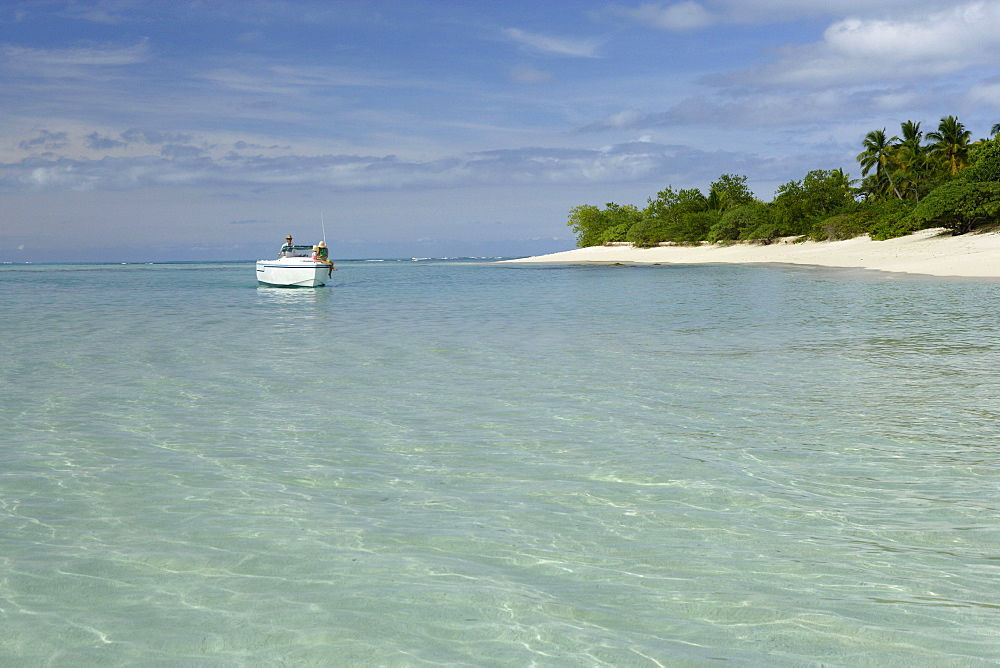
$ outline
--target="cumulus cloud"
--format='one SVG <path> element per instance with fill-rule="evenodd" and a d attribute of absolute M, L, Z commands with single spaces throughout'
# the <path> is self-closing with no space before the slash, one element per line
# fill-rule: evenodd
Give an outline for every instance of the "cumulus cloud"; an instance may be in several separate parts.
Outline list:
<path fill-rule="evenodd" d="M 833 23 L 824 31 L 822 42 L 785 48 L 776 62 L 727 76 L 719 80 L 725 83 L 754 83 L 772 85 L 819 87 L 834 85 L 853 85 L 947 74 L 971 67 L 994 64 L 1000 57 L 1000 32 L 995 29 L 1000 23 L 1000 3 L 980 1 L 960 5 L 943 11 L 916 16 L 911 13 L 900 19 L 871 19 L 847 18 Z"/>
<path fill-rule="evenodd" d="M 834 23 L 824 32 L 824 42 L 831 51 L 862 59 L 872 58 L 892 63 L 944 61 L 947 68 L 969 64 L 994 63 L 1000 41 L 997 29 L 1000 18 L 1000 5 L 981 1 L 955 7 L 949 10 L 907 20 L 865 20 L 850 18 Z"/>
<path fill-rule="evenodd" d="M 591 58 L 596 57 L 599 44 L 597 40 L 563 38 L 527 32 L 516 28 L 508 28 L 503 30 L 503 34 L 516 43 L 530 50 L 545 54 Z"/>
<path fill-rule="evenodd" d="M 933 123 L 944 114 L 959 114 L 977 130 L 1000 105 L 1000 85 L 997 78 L 984 78 L 984 73 L 994 74 L 1000 54 L 1000 0 L 968 0 L 958 3 L 941 0 L 883 1 L 850 0 L 834 5 L 811 0 L 762 0 L 752 3 L 729 0 L 700 0 L 698 4 L 717 24 L 747 22 L 788 13 L 782 20 L 833 16 L 813 43 L 790 44 L 762 54 L 762 64 L 701 76 L 695 86 L 660 108 L 640 109 L 623 104 L 623 108 L 583 127 L 583 131 L 614 132 L 686 127 L 751 128 L 774 131 L 794 127 L 803 133 L 825 125 L 823 132 L 834 133 L 833 126 L 854 128 L 870 119 L 878 126 L 921 116 Z M 680 31 L 685 24 L 670 21 L 667 10 L 680 11 L 681 2 L 644 4 L 632 10 L 628 17 L 651 27 Z"/>

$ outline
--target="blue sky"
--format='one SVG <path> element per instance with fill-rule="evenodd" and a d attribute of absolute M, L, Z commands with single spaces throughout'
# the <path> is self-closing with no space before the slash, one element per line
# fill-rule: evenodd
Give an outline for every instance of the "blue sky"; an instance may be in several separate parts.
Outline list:
<path fill-rule="evenodd" d="M 857 177 L 856 156 L 865 133 L 912 119 L 933 130 L 942 116 L 955 115 L 980 139 L 1000 117 L 1000 0 L 690 0 L 658 2 L 601 1 L 263 0 L 6 0 L 0 4 L 0 261 L 249 259 L 271 256 L 287 232 L 310 244 L 321 238 L 321 217 L 335 258 L 531 254 L 572 248 L 574 241 L 566 216 L 574 205 L 639 204 L 665 187 L 706 189 L 721 174 L 744 174 L 756 196 L 769 200 L 778 186 L 816 169 L 843 169 Z"/>

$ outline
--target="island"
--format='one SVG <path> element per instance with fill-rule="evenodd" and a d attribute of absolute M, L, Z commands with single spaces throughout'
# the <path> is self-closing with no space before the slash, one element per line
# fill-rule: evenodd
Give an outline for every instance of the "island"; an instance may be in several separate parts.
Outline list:
<path fill-rule="evenodd" d="M 578 250 L 510 261 L 516 263 L 660 263 L 664 264 L 769 263 L 839 267 L 939 276 L 1000 278 L 1000 124 L 993 125 L 990 138 L 971 141 L 971 133 L 955 116 L 942 117 L 936 131 L 923 133 L 919 122 L 906 121 L 900 124 L 900 135 L 890 137 L 884 128 L 867 133 L 856 158 L 863 179 L 853 179 L 841 169 L 810 171 L 804 178 L 780 185 L 771 201 L 760 201 L 747 186 L 747 176 L 726 173 L 710 184 L 706 195 L 696 188 L 675 190 L 671 185 L 648 199 L 646 207 L 609 203 L 604 206 L 582 205 L 570 209 L 568 224 L 576 232 Z"/>

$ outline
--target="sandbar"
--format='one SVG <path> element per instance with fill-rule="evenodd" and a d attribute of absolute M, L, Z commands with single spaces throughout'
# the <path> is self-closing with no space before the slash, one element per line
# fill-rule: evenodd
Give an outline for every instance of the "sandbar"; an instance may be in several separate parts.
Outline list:
<path fill-rule="evenodd" d="M 619 244 L 581 248 L 544 255 L 503 261 L 507 263 L 647 264 L 784 264 L 861 269 L 875 271 L 947 277 L 974 278 L 1000 278 L 1000 233 L 994 231 L 954 236 L 944 228 L 920 230 L 912 235 L 875 242 L 866 236 L 840 241 L 803 241 L 784 239 L 767 244 L 752 243 L 681 245 L 663 245 L 651 248 L 636 248 L 629 244 Z"/>

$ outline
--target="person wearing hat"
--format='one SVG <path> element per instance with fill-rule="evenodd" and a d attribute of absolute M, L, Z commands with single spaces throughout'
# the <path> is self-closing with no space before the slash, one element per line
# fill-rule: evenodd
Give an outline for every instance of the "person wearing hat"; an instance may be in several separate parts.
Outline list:
<path fill-rule="evenodd" d="M 288 234 L 285 239 L 285 243 L 282 247 L 279 253 L 279 257 L 288 257 L 293 255 L 292 240 L 292 235 Z"/>
<path fill-rule="evenodd" d="M 328 273 L 328 277 L 332 277 L 332 271 L 336 270 L 331 260 L 329 260 L 327 247 L 324 241 L 320 241 L 317 245 L 313 247 L 312 261 L 327 264 L 329 268 Z"/>

